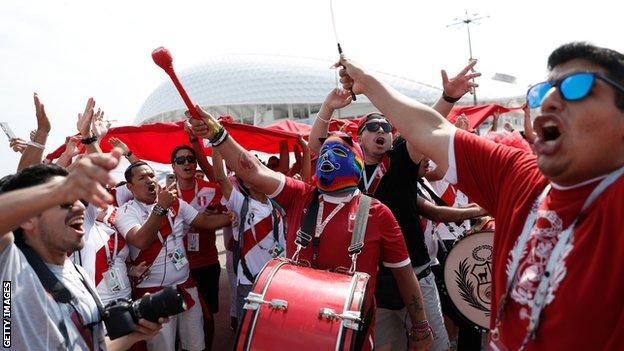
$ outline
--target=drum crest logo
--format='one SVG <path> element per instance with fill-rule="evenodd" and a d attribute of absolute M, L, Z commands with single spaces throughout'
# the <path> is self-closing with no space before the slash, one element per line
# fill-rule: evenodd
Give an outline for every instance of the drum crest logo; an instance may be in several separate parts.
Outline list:
<path fill-rule="evenodd" d="M 492 269 L 491 271 L 492 249 L 492 245 L 481 245 L 473 248 L 471 257 L 468 257 L 459 262 L 458 270 L 455 271 L 456 277 L 456 282 L 458 285 L 462 299 L 468 303 L 471 307 L 485 312 L 486 316 L 489 316 L 491 296 Z"/>

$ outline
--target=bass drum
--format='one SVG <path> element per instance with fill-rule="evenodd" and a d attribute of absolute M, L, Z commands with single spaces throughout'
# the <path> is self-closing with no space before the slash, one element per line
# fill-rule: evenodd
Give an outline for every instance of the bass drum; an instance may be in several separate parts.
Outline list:
<path fill-rule="evenodd" d="M 446 258 L 444 265 L 444 282 L 443 291 L 451 301 L 458 313 L 472 325 L 481 331 L 487 331 L 489 327 L 492 290 L 491 284 L 492 278 L 493 230 L 478 229 L 481 231 L 470 231 L 456 241 Z"/>
<path fill-rule="evenodd" d="M 296 264 L 284 259 L 273 259 L 267 263 L 258 276 L 244 307 L 245 312 L 235 340 L 235 350 L 358 350 L 365 333 L 363 320 L 368 319 L 365 313 L 372 309 L 364 302 L 370 302 L 371 298 L 365 295 L 369 278 L 369 274 L 356 272 L 351 275 L 318 270 Z"/>

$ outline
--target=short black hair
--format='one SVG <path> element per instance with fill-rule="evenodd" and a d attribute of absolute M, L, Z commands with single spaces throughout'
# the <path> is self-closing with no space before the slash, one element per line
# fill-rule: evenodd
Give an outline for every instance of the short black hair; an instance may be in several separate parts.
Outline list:
<path fill-rule="evenodd" d="M 132 170 L 140 166 L 147 166 L 151 168 L 146 162 L 142 161 L 138 161 L 128 166 L 124 173 L 124 177 L 127 183 L 132 183 Z"/>
<path fill-rule="evenodd" d="M 550 55 L 548 59 L 548 70 L 551 71 L 557 66 L 575 59 L 581 59 L 589 62 L 606 70 L 608 76 L 619 84 L 624 85 L 624 55 L 614 50 L 606 48 L 598 47 L 592 44 L 585 42 L 572 42 L 563 45 L 554 50 Z M 616 90 L 615 104 L 620 110 L 624 110 L 624 93 Z"/>
<path fill-rule="evenodd" d="M 39 164 L 30 166 L 11 176 L 2 178 L 3 182 L 0 192 L 4 193 L 16 190 L 32 187 L 46 183 L 49 179 L 55 176 L 67 176 L 68 174 L 67 170 L 55 164 Z M 23 242 L 23 230 L 19 227 L 13 231 L 17 242 Z"/>
<path fill-rule="evenodd" d="M 197 157 L 197 156 L 194 149 L 191 147 L 185 144 L 181 144 L 181 145 L 176 146 L 171 153 L 171 163 L 173 164 L 175 160 L 175 156 L 179 151 L 183 150 L 187 150 L 191 152 L 192 152 L 193 156 Z"/>

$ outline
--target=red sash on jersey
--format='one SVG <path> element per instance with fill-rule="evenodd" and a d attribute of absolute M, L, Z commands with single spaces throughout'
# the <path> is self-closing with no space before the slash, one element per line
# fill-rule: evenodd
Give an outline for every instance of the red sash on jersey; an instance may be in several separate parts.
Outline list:
<path fill-rule="evenodd" d="M 138 263 L 145 261 L 150 267 L 158 256 L 163 246 L 159 238 L 158 239 L 153 241 L 149 248 L 140 250 L 139 254 L 134 261 Z M 163 242 L 165 242 L 170 234 L 172 234 L 172 229 L 169 221 L 166 215 L 161 217 L 161 224 L 159 229 L 159 233 L 161 234 Z M 176 198 L 169 209 L 169 213 L 171 214 L 172 218 L 172 223 L 174 222 L 178 214 L 180 208 L 180 204 L 178 199 Z"/>
<path fill-rule="evenodd" d="M 388 170 L 390 165 L 390 160 L 389 155 L 385 154 L 375 170 L 372 176 L 373 178 L 370 183 L 369 187 L 364 189 L 365 194 L 374 194 L 377 188 L 380 183 L 382 178 Z M 366 188 L 366 184 L 365 185 Z"/>
<path fill-rule="evenodd" d="M 258 223 L 254 224 L 255 234 L 256 234 L 255 239 L 251 227 L 244 231 L 243 236 L 243 246 L 241 249 L 241 255 L 246 256 L 249 251 L 273 231 L 272 215 L 269 215 Z M 240 224 L 243 225 L 243 223 Z"/>

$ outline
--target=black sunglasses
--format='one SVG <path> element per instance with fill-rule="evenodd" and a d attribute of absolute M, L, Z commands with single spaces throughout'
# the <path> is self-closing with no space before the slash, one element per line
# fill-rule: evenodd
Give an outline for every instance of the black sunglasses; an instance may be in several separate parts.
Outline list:
<path fill-rule="evenodd" d="M 174 159 L 175 164 L 179 165 L 183 165 L 185 162 L 192 163 L 196 163 L 196 157 L 191 155 L 186 155 L 188 156 L 179 156 Z"/>
<path fill-rule="evenodd" d="M 393 128 L 391 124 L 387 122 L 380 122 L 374 121 L 376 122 L 371 122 L 364 124 L 364 128 L 370 132 L 375 132 L 381 127 L 383 131 L 387 133 L 391 132 Z"/>
<path fill-rule="evenodd" d="M 73 203 L 67 203 L 61 204 L 58 206 L 62 209 L 66 209 L 67 210 L 72 209 L 75 203 L 75 202 Z M 84 200 L 80 199 L 79 201 L 86 207 L 84 208 L 88 207 L 88 202 Z"/>

